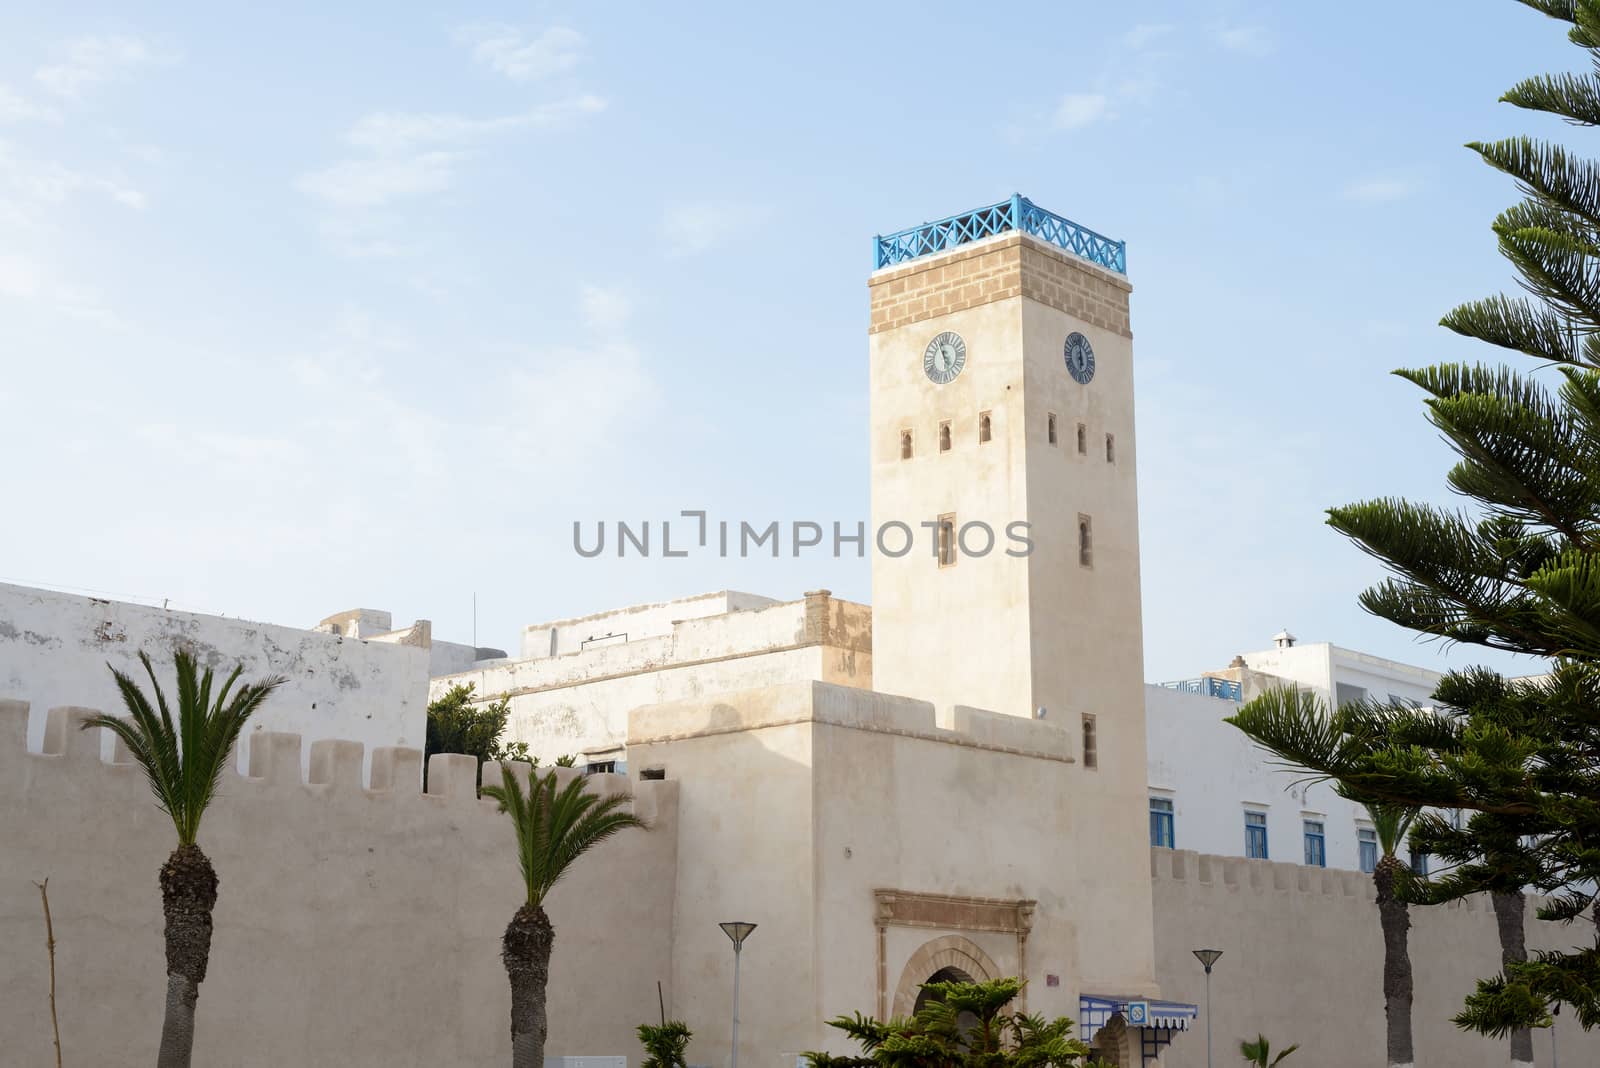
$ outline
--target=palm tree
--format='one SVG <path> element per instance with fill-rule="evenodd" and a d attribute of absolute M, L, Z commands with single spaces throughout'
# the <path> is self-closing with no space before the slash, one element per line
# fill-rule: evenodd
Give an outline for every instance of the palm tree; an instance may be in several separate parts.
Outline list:
<path fill-rule="evenodd" d="M 1296 1043 L 1272 1057 L 1269 1041 L 1259 1034 L 1256 1040 L 1241 1042 L 1240 1053 L 1249 1063 L 1257 1068 L 1275 1068 L 1299 1048 Z"/>
<path fill-rule="evenodd" d="M 1373 874 L 1384 946 L 1383 991 L 1387 1027 L 1386 1032 L 1387 1061 L 1391 1068 L 1414 1063 L 1412 1023 L 1413 977 L 1408 945 L 1410 922 L 1407 902 L 1395 893 L 1397 880 L 1405 879 L 1406 867 L 1395 856 L 1418 813 L 1417 809 L 1397 805 L 1374 803 L 1366 805 L 1382 855 L 1375 864 Z"/>
<path fill-rule="evenodd" d="M 525 795 L 509 761 L 501 764 L 502 785 L 483 785 L 482 794 L 499 802 L 501 810 L 510 813 L 517 843 L 519 862 L 526 888 L 526 900 L 509 922 L 503 937 L 502 959 L 511 985 L 512 1068 L 543 1068 L 548 1026 L 546 992 L 554 931 L 543 905 L 551 889 L 583 854 L 614 834 L 631 827 L 647 828 L 643 821 L 622 807 L 630 801 L 626 795 L 598 796 L 585 791 L 583 778 L 575 778 L 559 791 L 554 770 L 533 779 Z"/>
<path fill-rule="evenodd" d="M 179 648 L 175 653 L 178 705 L 176 724 L 147 653 L 139 654 L 156 699 L 154 708 L 133 677 L 111 668 L 129 716 L 125 718 L 100 713 L 82 723 L 83 728 L 103 727 L 119 737 L 143 771 L 162 809 L 172 818 L 179 843 L 160 870 L 168 986 L 157 1068 L 187 1068 L 191 1060 L 199 984 L 206 978 L 218 881 L 210 861 L 197 843 L 200 824 L 245 723 L 283 679 L 274 677 L 235 687 L 243 667 L 235 667 L 213 700 L 214 673 L 208 666 L 202 674 L 192 653 Z"/>
<path fill-rule="evenodd" d="M 1376 745 L 1365 717 L 1383 714 L 1383 708 L 1363 702 L 1348 702 L 1331 717 L 1318 696 L 1289 687 L 1263 693 L 1227 720 L 1290 768 L 1295 770 L 1347 766 Z M 1420 810 L 1393 803 L 1376 803 L 1355 795 L 1334 777 L 1333 787 L 1339 795 L 1366 803 L 1382 855 L 1375 864 L 1373 875 L 1384 946 L 1383 993 L 1386 1018 L 1386 1055 L 1389 1068 L 1413 1065 L 1412 1005 L 1413 979 L 1408 946 L 1410 922 L 1407 902 L 1395 890 L 1409 872 L 1396 856 Z M 1320 772 L 1306 771 L 1308 780 L 1333 777 Z"/>

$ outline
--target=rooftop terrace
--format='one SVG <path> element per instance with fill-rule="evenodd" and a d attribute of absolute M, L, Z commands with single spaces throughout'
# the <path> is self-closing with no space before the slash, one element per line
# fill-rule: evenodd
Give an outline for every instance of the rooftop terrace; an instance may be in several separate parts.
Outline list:
<path fill-rule="evenodd" d="M 1011 231 L 1031 234 L 1066 251 L 1119 274 L 1126 274 L 1126 242 L 1113 240 L 1042 208 L 1017 193 L 1007 200 L 888 235 L 874 237 L 874 269 L 896 265 L 919 257 L 949 250 L 963 244 Z"/>

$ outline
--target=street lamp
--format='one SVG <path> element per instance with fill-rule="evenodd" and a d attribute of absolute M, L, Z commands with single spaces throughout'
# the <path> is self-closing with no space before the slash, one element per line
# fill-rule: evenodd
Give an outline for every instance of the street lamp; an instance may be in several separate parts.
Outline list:
<path fill-rule="evenodd" d="M 732 1052 L 730 1068 L 737 1068 L 739 1021 L 739 967 L 742 944 L 756 928 L 756 923 L 738 921 L 720 923 L 719 925 L 732 942 L 735 954 L 734 991 L 732 1026 Z"/>
<path fill-rule="evenodd" d="M 1212 949 L 1199 949 L 1192 952 L 1204 967 L 1205 976 L 1206 1000 L 1207 1066 L 1211 1068 L 1212 1064 L 1212 1035 L 1209 984 L 1212 969 L 1217 960 L 1223 955 L 1223 951 Z"/>

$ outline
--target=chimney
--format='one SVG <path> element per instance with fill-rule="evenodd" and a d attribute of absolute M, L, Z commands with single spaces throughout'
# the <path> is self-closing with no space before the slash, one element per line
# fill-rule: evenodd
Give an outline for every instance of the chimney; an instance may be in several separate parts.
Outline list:
<path fill-rule="evenodd" d="M 1293 647 L 1297 638 L 1285 629 L 1273 636 L 1273 641 L 1276 648 L 1281 650 Z"/>

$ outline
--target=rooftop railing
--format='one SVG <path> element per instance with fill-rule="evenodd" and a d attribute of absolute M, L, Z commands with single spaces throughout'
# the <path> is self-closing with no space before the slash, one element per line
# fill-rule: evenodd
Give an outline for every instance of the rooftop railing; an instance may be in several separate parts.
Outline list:
<path fill-rule="evenodd" d="M 1242 700 L 1242 684 L 1238 681 L 1206 676 L 1204 677 L 1160 683 L 1162 687 L 1203 696 L 1218 698 L 1237 702 Z"/>
<path fill-rule="evenodd" d="M 1018 193 L 1008 200 L 888 235 L 874 237 L 875 269 L 898 264 L 923 256 L 945 251 L 966 243 L 1009 231 L 1029 233 L 1066 251 L 1114 272 L 1126 274 L 1126 242 L 1113 240 L 1038 206 Z"/>

